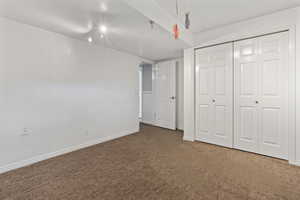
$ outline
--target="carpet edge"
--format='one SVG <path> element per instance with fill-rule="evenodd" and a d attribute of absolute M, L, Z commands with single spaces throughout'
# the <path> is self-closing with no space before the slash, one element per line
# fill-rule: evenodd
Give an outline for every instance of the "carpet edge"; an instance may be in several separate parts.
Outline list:
<path fill-rule="evenodd" d="M 62 155 L 75 151 L 89 147 L 95 145 L 106 142 L 126 136 L 139 132 L 136 129 L 135 130 L 125 131 L 121 133 L 108 136 L 99 138 L 83 143 L 64 148 L 54 152 L 46 153 L 41 155 L 35 156 L 31 158 L 19 161 L 0 167 L 0 174 L 1 174 L 17 169 L 31 165 L 42 161 Z"/>

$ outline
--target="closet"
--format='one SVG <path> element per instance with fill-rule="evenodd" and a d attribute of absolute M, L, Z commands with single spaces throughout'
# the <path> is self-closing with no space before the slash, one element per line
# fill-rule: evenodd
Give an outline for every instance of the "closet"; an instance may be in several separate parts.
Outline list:
<path fill-rule="evenodd" d="M 284 159 L 288 159 L 288 51 L 288 31 L 279 33 L 262 36 L 199 49 L 196 50 L 196 111 L 195 115 L 196 119 L 196 140 L 219 145 Z"/>

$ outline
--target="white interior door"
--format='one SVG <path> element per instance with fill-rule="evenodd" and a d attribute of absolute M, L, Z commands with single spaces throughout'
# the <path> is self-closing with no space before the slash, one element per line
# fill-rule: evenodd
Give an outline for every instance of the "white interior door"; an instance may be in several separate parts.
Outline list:
<path fill-rule="evenodd" d="M 233 75 L 233 51 L 232 43 L 225 44 L 196 50 L 196 139 L 200 141 L 211 143 L 228 147 L 232 147 L 233 143 Z"/>
<path fill-rule="evenodd" d="M 155 88 L 156 92 L 155 96 L 156 100 L 156 116 L 155 114 L 156 125 L 160 127 L 176 130 L 176 61 L 167 61 L 165 62 L 161 62 L 156 65 L 156 69 Z"/>
<path fill-rule="evenodd" d="M 287 113 L 288 83 L 288 32 L 280 33 L 236 42 L 234 46 L 235 52 L 234 70 L 235 84 L 235 132 L 234 147 L 239 149 L 280 158 L 288 159 L 288 129 L 287 124 L 288 117 Z"/>

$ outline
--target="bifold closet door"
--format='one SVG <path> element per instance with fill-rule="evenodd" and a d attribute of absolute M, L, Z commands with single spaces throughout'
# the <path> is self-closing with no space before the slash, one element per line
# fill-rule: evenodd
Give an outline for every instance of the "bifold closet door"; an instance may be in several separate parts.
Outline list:
<path fill-rule="evenodd" d="M 232 147 L 233 143 L 233 123 L 232 125 L 233 102 L 233 44 L 231 43 L 226 44 L 200 49 L 196 50 L 196 140 L 228 147 Z"/>
<path fill-rule="evenodd" d="M 234 62 L 234 85 L 235 99 L 234 122 L 235 126 L 234 131 L 234 147 L 243 150 L 248 151 L 284 159 L 288 159 L 288 114 L 287 110 L 288 94 L 288 32 L 284 32 L 241 41 L 234 43 L 234 53 L 235 57 Z"/>

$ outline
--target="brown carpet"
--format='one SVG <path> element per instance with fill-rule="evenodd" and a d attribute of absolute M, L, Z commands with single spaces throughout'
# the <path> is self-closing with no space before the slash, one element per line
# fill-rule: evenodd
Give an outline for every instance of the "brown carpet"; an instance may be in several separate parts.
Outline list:
<path fill-rule="evenodd" d="M 0 175 L 0 200 L 202 200 L 242 200 L 246 199 L 253 200 L 300 200 L 300 168 L 290 165 L 285 161 L 202 143 L 182 142 L 182 133 L 143 125 L 141 132 L 136 134 L 68 154 Z"/>

